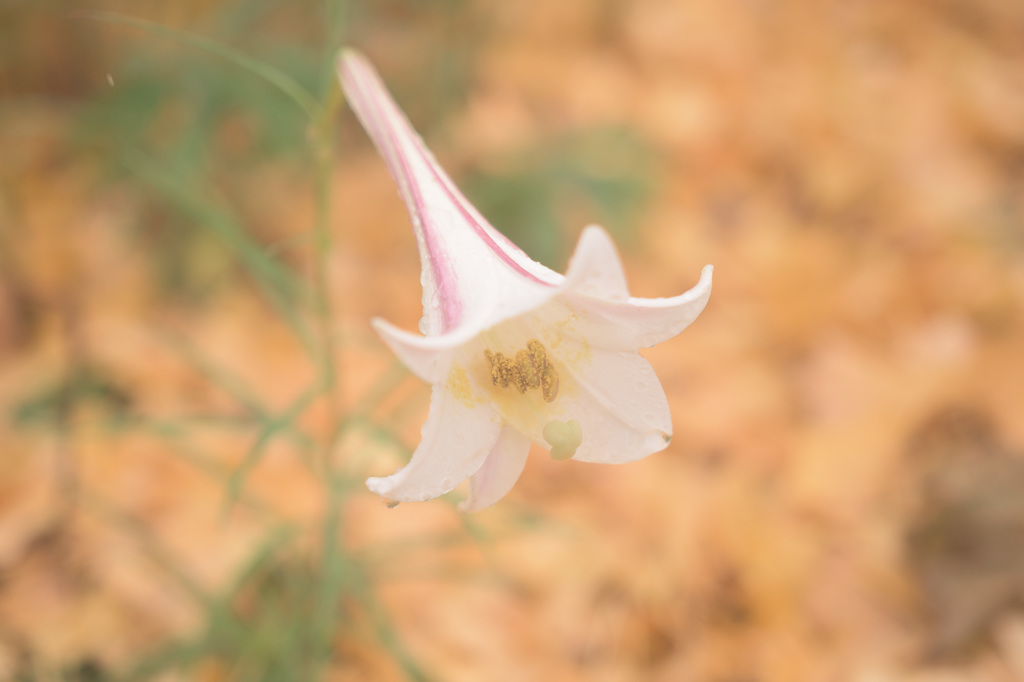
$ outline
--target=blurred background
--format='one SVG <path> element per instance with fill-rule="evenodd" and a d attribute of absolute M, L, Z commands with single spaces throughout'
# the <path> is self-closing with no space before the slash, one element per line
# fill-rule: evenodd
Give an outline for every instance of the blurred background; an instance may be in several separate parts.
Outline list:
<path fill-rule="evenodd" d="M 353 1 L 344 3 L 193 0 L 165 3 L 0 2 L 0 680 L 649 680 L 709 682 L 1024 680 L 1024 441 L 1024 5 L 1014 0 L 775 0 Z M 368 328 L 375 314 L 413 330 L 420 315 L 419 265 L 408 218 L 384 166 L 340 98 L 330 62 L 342 43 L 364 50 L 452 177 L 486 216 L 533 257 L 561 271 L 584 224 L 604 224 L 620 244 L 634 295 L 670 297 L 691 287 L 706 262 L 717 268 L 709 308 L 679 337 L 647 352 L 671 401 L 676 436 L 666 451 L 622 467 L 553 462 L 537 449 L 517 487 L 498 506 L 465 518 L 453 508 L 464 492 L 388 510 L 361 482 L 403 465 L 418 441 L 430 390 L 400 367 Z"/>

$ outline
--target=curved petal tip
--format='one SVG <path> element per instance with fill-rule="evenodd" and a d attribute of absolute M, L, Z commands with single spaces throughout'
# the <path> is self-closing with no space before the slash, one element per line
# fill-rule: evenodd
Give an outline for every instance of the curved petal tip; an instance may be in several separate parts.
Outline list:
<path fill-rule="evenodd" d="M 595 225 L 588 225 L 582 232 L 566 273 L 565 286 L 576 292 L 601 299 L 625 301 L 629 294 L 625 275 L 619 255 L 611 236 L 602 227 Z"/>

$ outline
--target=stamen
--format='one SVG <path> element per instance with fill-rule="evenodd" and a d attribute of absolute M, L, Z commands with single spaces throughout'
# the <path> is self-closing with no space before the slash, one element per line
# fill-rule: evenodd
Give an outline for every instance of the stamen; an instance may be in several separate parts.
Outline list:
<path fill-rule="evenodd" d="M 484 349 L 484 355 L 488 365 L 493 385 L 507 388 L 512 380 L 512 366 L 508 359 L 501 353 L 495 354 L 488 349 Z"/>
<path fill-rule="evenodd" d="M 493 385 L 503 388 L 513 386 L 524 395 L 528 390 L 540 388 L 545 402 L 552 402 L 558 394 L 559 382 L 556 366 L 547 358 L 545 347 L 535 339 L 528 342 L 526 350 L 518 350 L 513 359 L 487 349 L 484 352 Z"/>
<path fill-rule="evenodd" d="M 530 354 L 525 350 L 521 350 L 516 353 L 516 357 L 514 377 L 517 389 L 523 394 L 530 389 L 539 388 L 541 384 L 537 367 L 534 366 Z"/>
<path fill-rule="evenodd" d="M 546 402 L 552 402 L 557 395 L 559 384 L 557 371 L 554 365 L 546 356 L 546 350 L 542 344 L 536 340 L 531 340 L 527 345 L 527 349 L 534 365 L 538 370 L 541 388 L 543 396 Z"/>

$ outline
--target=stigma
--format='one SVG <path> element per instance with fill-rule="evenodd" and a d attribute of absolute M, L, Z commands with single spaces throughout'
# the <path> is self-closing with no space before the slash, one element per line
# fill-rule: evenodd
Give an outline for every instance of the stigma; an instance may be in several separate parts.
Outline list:
<path fill-rule="evenodd" d="M 582 442 L 583 435 L 580 423 L 574 419 L 563 422 L 556 420 L 551 420 L 543 428 L 543 436 L 550 446 L 550 456 L 557 461 L 567 460 L 573 457 Z"/>

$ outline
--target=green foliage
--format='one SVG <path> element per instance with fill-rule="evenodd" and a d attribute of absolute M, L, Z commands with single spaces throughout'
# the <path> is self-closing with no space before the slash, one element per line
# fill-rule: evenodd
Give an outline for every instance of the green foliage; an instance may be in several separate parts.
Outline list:
<path fill-rule="evenodd" d="M 418 570 L 409 554 L 492 539 L 468 518 L 459 532 L 417 537 L 352 553 L 341 542 L 346 499 L 362 481 L 358 451 L 340 468 L 337 445 L 352 436 L 410 456 L 397 431 L 411 401 L 392 406 L 384 419 L 374 415 L 410 375 L 398 364 L 378 377 L 347 414 L 338 407 L 332 310 L 324 269 L 330 251 L 329 184 L 339 92 L 332 73 L 335 50 L 343 43 L 345 14 L 339 2 L 327 2 L 321 24 L 309 21 L 309 6 L 245 0 L 227 4 L 205 18 L 204 29 L 179 30 L 149 20 L 112 13 L 85 14 L 90 30 L 117 34 L 128 43 L 105 86 L 76 110 L 76 149 L 105 167 L 107 182 L 129 185 L 144 206 L 129 238 L 147 255 L 166 294 L 192 306 L 204 302 L 243 276 L 294 333 L 314 370 L 313 379 L 280 408 L 182 338 L 152 330 L 174 355 L 226 396 L 232 405 L 219 414 L 145 415 L 132 396 L 131 387 L 103 374 L 87 357 L 75 358 L 51 384 L 20 401 L 10 414 L 19 426 L 44 426 L 68 441 L 77 410 L 97 417 L 111 439 L 135 433 L 154 438 L 223 487 L 225 519 L 237 506 L 267 522 L 267 536 L 229 586 L 208 587 L 184 570 L 147 525 L 115 508 L 94 491 L 82 490 L 83 506 L 122 532 L 181 588 L 202 615 L 201 631 L 141 655 L 121 671 L 87 660 L 54 670 L 41 666 L 47 680 L 147 680 L 170 674 L 193 679 L 211 667 L 236 680 L 314 680 L 341 666 L 339 637 L 382 649 L 409 680 L 429 679 L 405 649 L 374 589 L 385 571 Z M 563 214 L 568 205 L 580 202 L 613 228 L 627 225 L 646 194 L 647 149 L 621 131 L 603 129 L 567 137 L 515 159 L 506 173 L 472 175 L 467 190 L 494 222 L 540 260 L 554 265 L 564 254 Z M 453 0 L 426 8 L 404 0 L 377 7 L 360 6 L 362 21 L 375 21 L 376 12 L 438 23 L 452 39 L 423 62 L 403 87 L 422 94 L 408 99 L 427 103 L 421 120 L 441 120 L 463 99 L 477 34 L 467 34 L 455 18 L 465 3 Z M 323 484 L 326 510 L 315 524 L 298 527 L 282 522 L 245 484 L 271 446 L 283 441 Z M 315 222 L 299 237 L 254 229 L 256 209 L 247 203 L 253 170 L 270 163 L 290 168 L 313 187 Z M 231 469 L 200 446 L 199 429 L 230 428 L 250 439 L 240 462 Z M 314 25 L 321 34 L 283 37 L 274 31 L 293 11 L 306 14 L 300 25 Z M 327 437 L 309 432 L 302 420 L 314 406 L 327 406 Z M 299 257 L 279 246 L 295 244 Z"/>
<path fill-rule="evenodd" d="M 260 285 L 278 298 L 291 296 L 294 283 L 280 264 L 262 256 L 266 249 L 239 226 L 253 217 L 244 214 L 244 202 L 225 202 L 253 168 L 274 161 L 301 165 L 310 155 L 308 135 L 312 119 L 320 114 L 321 106 L 309 92 L 317 82 L 320 56 L 310 47 L 272 42 L 258 45 L 256 56 L 194 33 L 169 29 L 155 23 L 115 14 L 87 14 L 101 27 L 107 23 L 139 29 L 150 40 L 140 40 L 111 78 L 114 85 L 86 105 L 78 117 L 77 137 L 82 148 L 112 162 L 110 174 L 149 185 L 150 221 L 138 226 L 143 247 L 161 254 L 159 273 L 168 292 L 194 299 L 228 282 L 234 276 L 231 254 L 239 254 Z M 220 22 L 237 30 L 250 22 L 241 11 Z M 154 51 L 152 40 L 165 42 L 165 50 Z"/>
<path fill-rule="evenodd" d="M 74 367 L 71 372 L 13 406 L 10 416 L 15 423 L 24 426 L 39 424 L 52 427 L 77 407 L 85 405 L 101 409 L 113 416 L 125 414 L 130 408 L 131 398 L 127 391 L 99 369 L 95 367 Z"/>
<path fill-rule="evenodd" d="M 291 545 L 293 533 L 285 528 L 269 537 L 227 590 L 206 602 L 205 630 L 194 638 L 173 643 L 144 657 L 125 675 L 124 680 L 146 680 L 171 669 L 192 678 L 203 667 L 231 671 L 232 679 L 263 681 L 298 679 L 315 679 L 318 671 L 332 656 L 331 648 L 334 629 L 317 630 L 311 617 L 320 606 L 326 581 L 345 580 L 345 566 L 340 564 L 332 574 L 321 573 L 310 560 L 297 555 Z M 343 607 L 335 593 L 329 603 L 340 613 Z"/>
<path fill-rule="evenodd" d="M 588 222 L 600 222 L 621 242 L 628 244 L 633 222 L 641 211 L 651 191 L 655 154 L 640 140 L 625 130 L 614 128 L 599 128 L 548 142 L 542 149 L 532 149 L 509 161 L 506 170 L 499 172 L 477 171 L 462 182 L 471 201 L 493 224 L 534 258 L 551 267 L 558 268 L 564 263 L 570 249 L 569 234 L 564 230 L 569 206 L 582 206 L 582 219 Z"/>
<path fill-rule="evenodd" d="M 262 40 L 254 27 L 275 17 L 281 5 L 254 0 L 213 18 L 218 31 L 243 47 L 146 20 L 114 14 L 90 14 L 97 30 L 128 27 L 141 33 L 108 91 L 79 110 L 76 133 L 80 150 L 109 163 L 109 180 L 130 183 L 148 203 L 135 237 L 154 255 L 169 290 L 193 303 L 211 288 L 243 272 L 296 334 L 315 369 L 316 378 L 282 411 L 272 410 L 251 388 L 183 339 L 165 335 L 169 348 L 236 403 L 226 414 L 183 417 L 139 414 L 127 392 L 78 359 L 53 386 L 25 399 L 12 413 L 18 424 L 44 424 L 58 432 L 69 428 L 71 414 L 82 406 L 102 405 L 111 436 L 136 431 L 164 440 L 186 460 L 224 485 L 227 512 L 236 504 L 268 518 L 271 531 L 232 585 L 211 594 L 182 568 L 144 524 L 122 513 L 90 490 L 82 498 L 92 511 L 123 531 L 192 598 L 203 614 L 202 632 L 144 655 L 117 675 L 89 661 L 52 673 L 62 679 L 146 680 L 172 671 L 191 679 L 209 666 L 228 671 L 231 680 L 315 680 L 337 663 L 336 642 L 340 636 L 354 636 L 349 620 L 369 621 L 368 645 L 386 648 L 411 679 L 426 679 L 399 642 L 375 598 L 365 569 L 348 555 L 341 542 L 343 503 L 356 480 L 335 470 L 334 445 L 350 430 L 363 430 L 374 439 L 381 428 L 368 414 L 396 383 L 394 372 L 363 401 L 368 413 L 346 416 L 335 406 L 335 346 L 324 264 L 330 250 L 328 177 L 332 155 L 332 113 L 339 97 L 333 74 L 333 56 L 340 43 L 343 15 L 339 3 L 327 3 L 323 44 Z M 239 191 L 252 167 L 271 162 L 292 165 L 315 185 L 315 223 L 303 245 L 313 276 L 302 274 L 248 227 L 251 217 Z M 327 510 L 316 526 L 299 529 L 280 522 L 245 490 L 246 477 L 272 442 L 285 439 L 324 482 Z M 196 446 L 193 437 L 200 424 L 251 430 L 253 441 L 240 466 L 228 471 Z M 307 435 L 297 421 L 316 401 L 330 405 L 334 427 L 328 440 Z M 295 538 L 315 538 L 311 549 L 297 550 Z"/>

